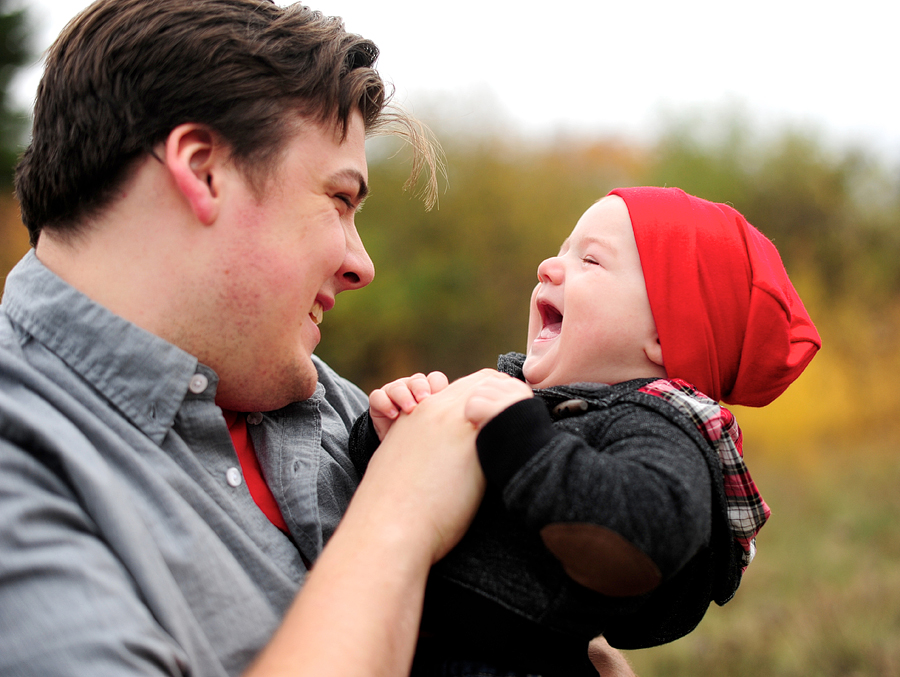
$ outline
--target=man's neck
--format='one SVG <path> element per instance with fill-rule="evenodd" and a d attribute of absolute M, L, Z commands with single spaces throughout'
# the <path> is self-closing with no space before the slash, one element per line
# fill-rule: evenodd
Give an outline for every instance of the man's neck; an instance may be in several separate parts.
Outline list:
<path fill-rule="evenodd" d="M 154 160 L 139 167 L 121 192 L 122 197 L 104 210 L 102 214 L 80 225 L 71 235 L 50 229 L 42 231 L 34 253 L 46 267 L 97 303 L 138 326 L 178 345 L 176 325 L 179 309 L 190 303 L 190 290 L 197 287 L 196 272 L 205 262 L 191 260 L 191 215 L 165 187 L 166 177 Z"/>

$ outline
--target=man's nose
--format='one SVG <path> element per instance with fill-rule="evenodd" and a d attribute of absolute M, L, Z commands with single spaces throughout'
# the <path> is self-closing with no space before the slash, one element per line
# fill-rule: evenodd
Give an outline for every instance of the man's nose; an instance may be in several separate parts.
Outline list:
<path fill-rule="evenodd" d="M 373 281 L 375 273 L 374 265 L 365 248 L 355 228 L 352 233 L 348 235 L 346 256 L 337 274 L 341 281 L 341 291 L 362 288 L 369 284 Z"/>

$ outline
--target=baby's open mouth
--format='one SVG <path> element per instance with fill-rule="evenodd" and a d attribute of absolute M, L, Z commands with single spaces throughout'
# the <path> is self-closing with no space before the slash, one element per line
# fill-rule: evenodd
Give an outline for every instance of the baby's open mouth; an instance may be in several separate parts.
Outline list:
<path fill-rule="evenodd" d="M 547 303 L 538 303 L 538 309 L 542 319 L 542 328 L 537 338 L 544 340 L 554 338 L 560 334 L 563 316 L 555 307 Z"/>

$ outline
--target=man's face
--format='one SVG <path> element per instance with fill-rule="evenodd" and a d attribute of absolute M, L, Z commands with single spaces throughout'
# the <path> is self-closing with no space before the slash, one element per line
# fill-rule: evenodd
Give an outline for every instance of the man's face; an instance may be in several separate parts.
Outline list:
<path fill-rule="evenodd" d="M 373 280 L 374 269 L 355 228 L 354 217 L 366 192 L 365 130 L 360 113 L 352 114 L 343 141 L 334 126 L 318 126 L 303 120 L 299 131 L 288 140 L 281 164 L 275 168 L 262 196 L 257 196 L 237 169 L 230 177 L 229 190 L 222 193 L 221 231 L 216 236 L 217 269 L 209 277 L 211 304 L 207 317 L 218 315 L 218 328 L 207 329 L 204 344 L 210 348 L 199 359 L 216 370 L 221 378 L 216 400 L 222 407 L 240 410 L 270 410 L 311 396 L 318 378 L 310 358 L 320 339 L 319 324 L 340 291 L 361 288 Z"/>
<path fill-rule="evenodd" d="M 658 342 L 630 218 L 624 201 L 617 196 L 608 196 L 587 210 L 562 246 L 559 255 L 543 261 L 538 268 L 539 283 L 532 294 L 524 375 L 531 386 L 542 387 L 580 382 L 615 383 L 638 377 L 664 375 L 664 370 L 649 359 L 646 351 Z"/>

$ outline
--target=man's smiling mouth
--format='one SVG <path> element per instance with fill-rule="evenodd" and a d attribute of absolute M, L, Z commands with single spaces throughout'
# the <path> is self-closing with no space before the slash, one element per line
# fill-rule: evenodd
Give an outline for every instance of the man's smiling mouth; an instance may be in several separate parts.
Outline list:
<path fill-rule="evenodd" d="M 315 301 L 311 309 L 309 315 L 312 320 L 314 324 L 318 325 L 322 322 L 324 313 L 324 307 L 319 301 Z"/>

